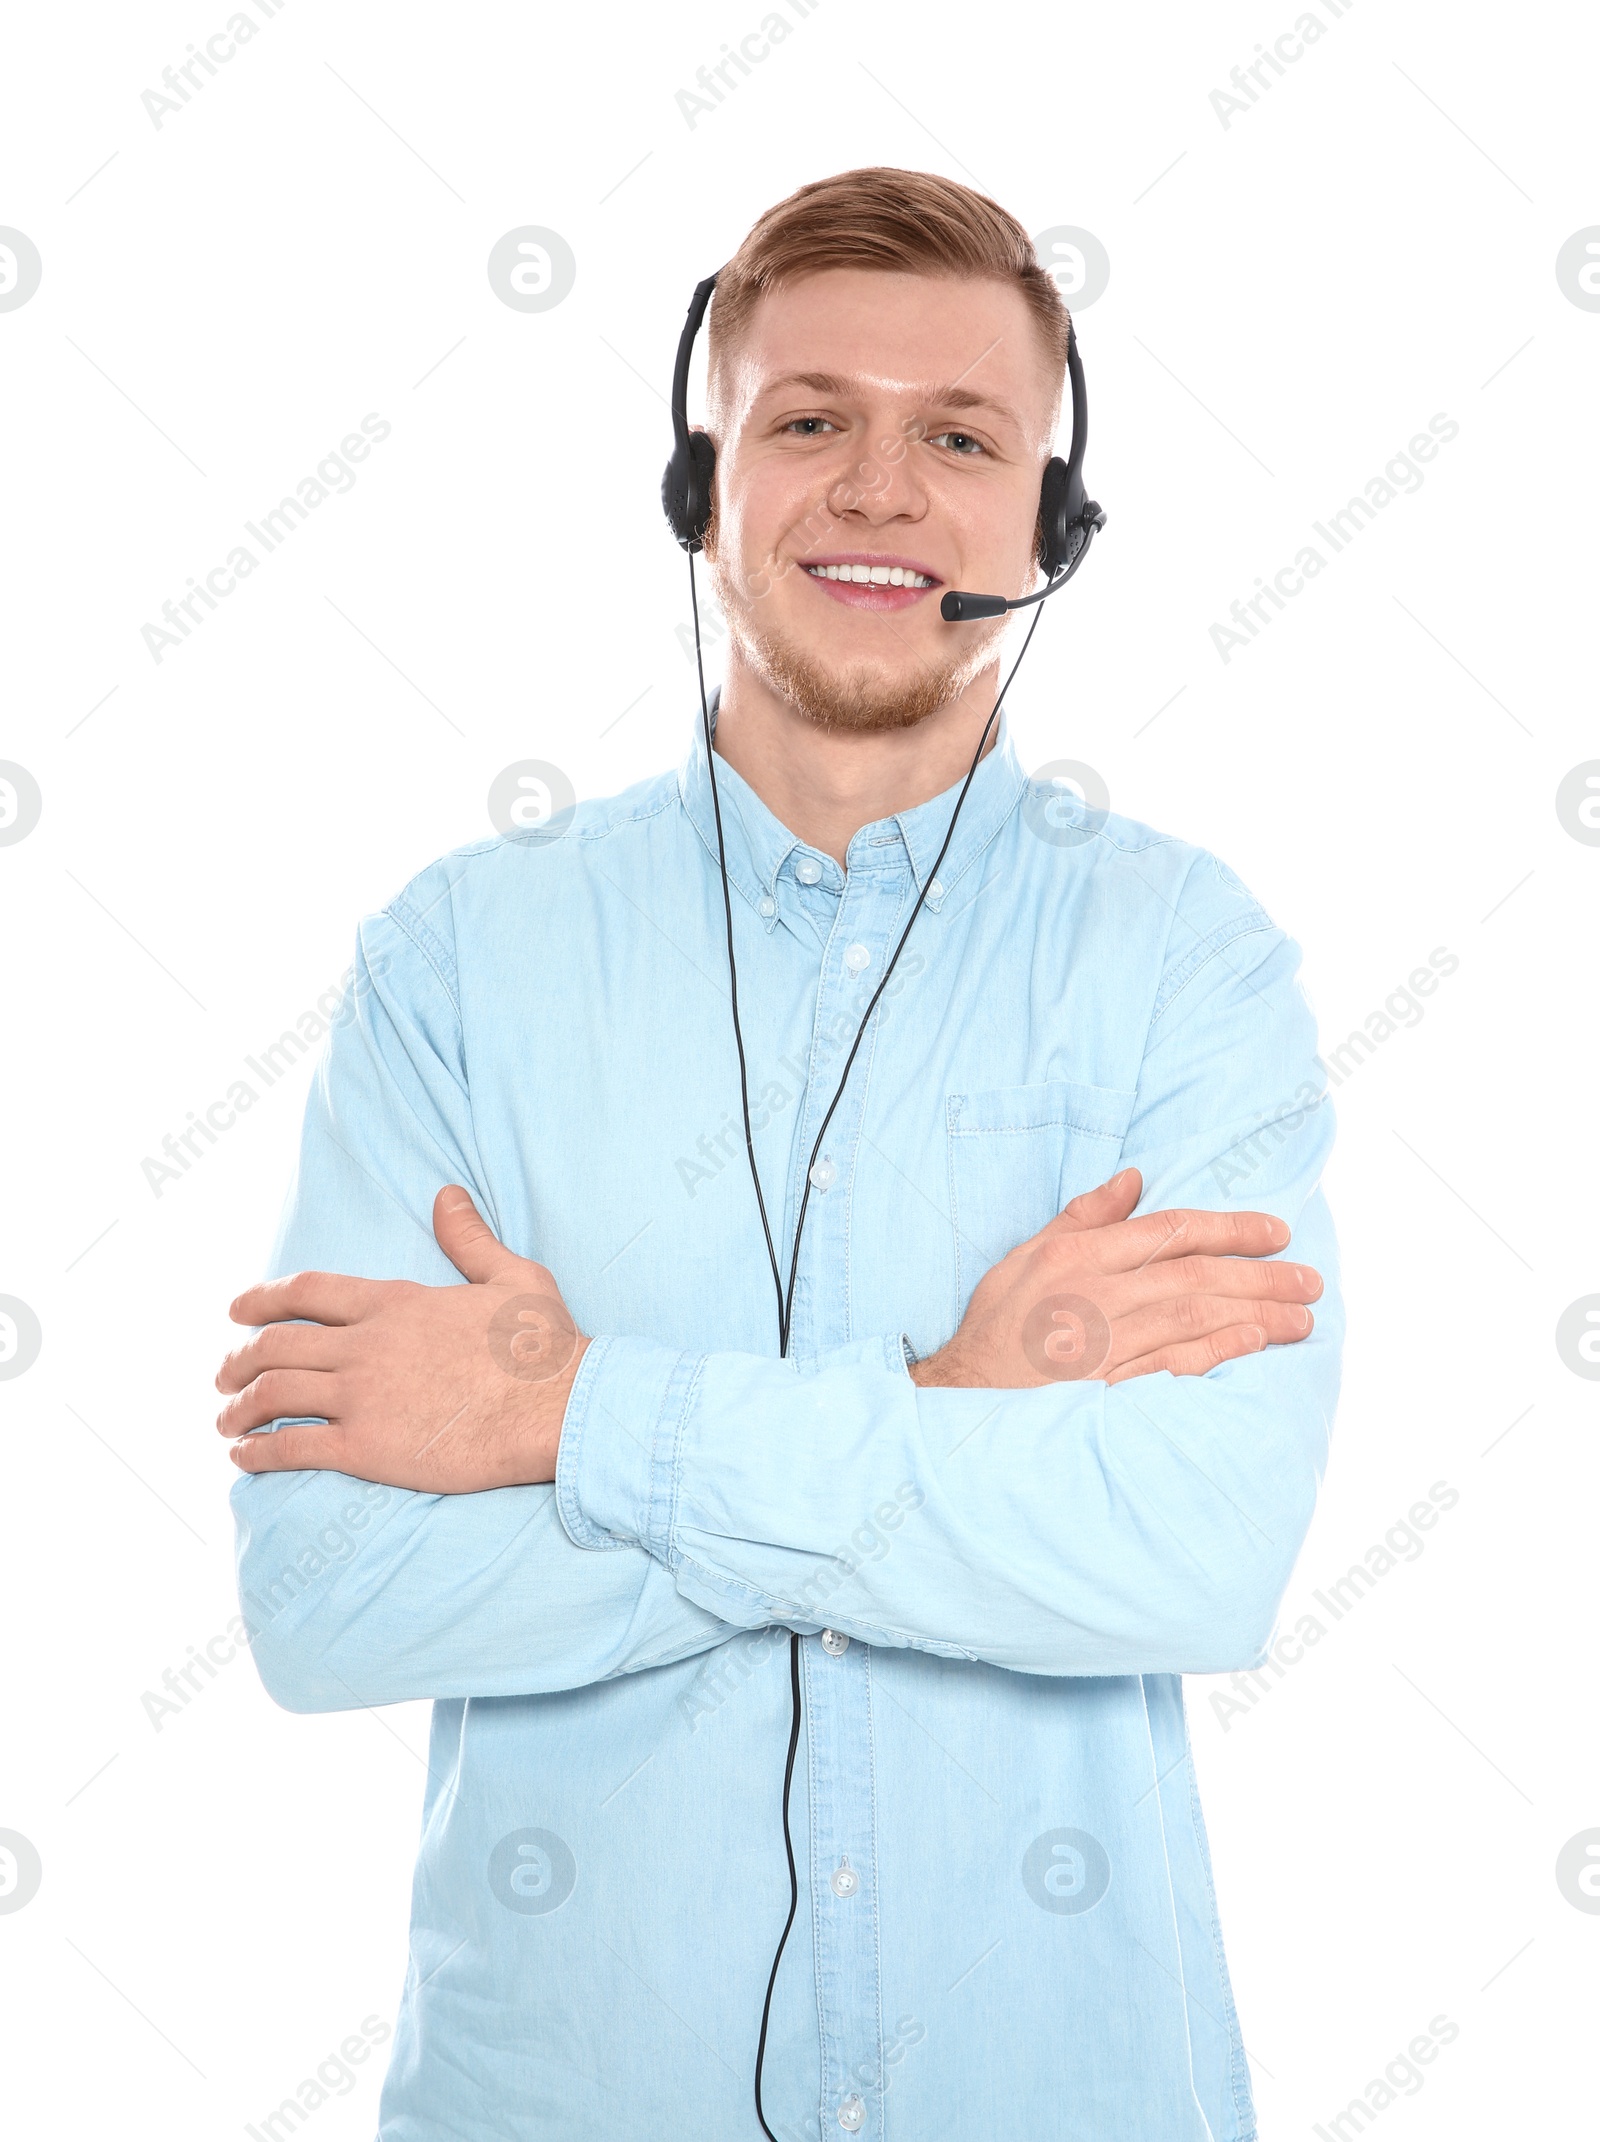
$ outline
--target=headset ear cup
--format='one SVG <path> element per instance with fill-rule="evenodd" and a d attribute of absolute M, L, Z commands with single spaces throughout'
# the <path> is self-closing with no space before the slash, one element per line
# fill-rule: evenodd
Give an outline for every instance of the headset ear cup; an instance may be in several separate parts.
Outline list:
<path fill-rule="evenodd" d="M 663 511 L 673 536 L 681 543 L 683 539 L 683 524 L 684 488 L 679 456 L 675 448 L 665 467 L 661 481 L 660 494 Z"/>
<path fill-rule="evenodd" d="M 675 446 L 664 471 L 661 487 L 662 506 L 669 525 L 680 546 L 692 551 L 700 548 L 711 516 L 715 447 L 709 435 L 700 430 L 689 433 L 687 453 Z"/>
<path fill-rule="evenodd" d="M 1065 544 L 1059 557 L 1050 570 L 1052 578 L 1075 561 L 1086 540 L 1085 530 L 1080 526 L 1073 525 L 1068 528 Z"/>
<path fill-rule="evenodd" d="M 1037 548 L 1038 563 L 1048 577 L 1052 577 L 1069 563 L 1082 541 L 1082 531 L 1070 527 L 1068 464 L 1057 455 L 1048 462 L 1042 479 Z"/>
<path fill-rule="evenodd" d="M 712 483 L 715 465 L 715 447 L 710 435 L 703 431 L 694 431 L 689 438 L 691 466 L 686 515 L 691 548 L 699 548 L 711 520 L 713 499 Z"/>

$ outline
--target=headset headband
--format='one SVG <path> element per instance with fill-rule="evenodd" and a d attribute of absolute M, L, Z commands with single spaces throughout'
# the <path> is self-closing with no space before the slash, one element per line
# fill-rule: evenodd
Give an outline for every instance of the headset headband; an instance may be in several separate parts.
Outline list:
<path fill-rule="evenodd" d="M 673 448 L 661 482 L 662 507 L 678 544 L 691 553 L 701 549 L 711 516 L 715 447 L 707 432 L 690 430 L 687 413 L 688 378 L 694 343 L 722 270 L 698 282 L 690 301 L 675 358 L 671 399 Z M 1088 502 L 1081 470 L 1088 438 L 1087 392 L 1074 326 L 1069 317 L 1067 364 L 1072 414 L 1072 437 L 1067 458 L 1051 457 L 1042 480 L 1037 547 L 1038 561 L 1052 584 L 1083 555 L 1088 536 L 1105 521 L 1099 507 Z M 943 609 L 947 618 L 996 613 L 976 610 L 969 605 Z"/>

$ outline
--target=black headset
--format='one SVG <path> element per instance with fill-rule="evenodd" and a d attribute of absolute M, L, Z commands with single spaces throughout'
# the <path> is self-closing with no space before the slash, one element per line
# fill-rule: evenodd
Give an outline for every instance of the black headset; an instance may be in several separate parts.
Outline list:
<path fill-rule="evenodd" d="M 941 615 L 952 623 L 993 616 L 1043 600 L 1072 577 L 1094 534 L 1106 525 L 1103 509 L 1088 498 L 1081 470 L 1088 434 L 1086 386 L 1073 323 L 1069 321 L 1067 361 L 1072 407 L 1072 436 L 1067 459 L 1053 455 L 1043 472 L 1035 554 L 1048 584 L 1032 595 L 1012 599 L 951 589 L 941 600 Z M 718 278 L 714 274 L 697 284 L 689 305 L 675 360 L 671 404 L 674 444 L 662 478 L 661 497 L 667 521 L 680 546 L 692 554 L 701 549 L 711 516 L 715 445 L 706 431 L 691 431 L 687 417 L 687 382 L 693 346 Z"/>
<path fill-rule="evenodd" d="M 861 1022 L 813 1148 L 797 1218 L 787 1290 L 782 1279 L 755 1158 L 749 1108 L 748 1071 L 739 1017 L 731 903 L 712 732 L 705 685 L 694 561 L 711 520 L 715 447 L 707 432 L 689 430 L 686 389 L 693 345 L 717 281 L 715 274 L 695 286 L 674 363 L 671 410 L 675 442 L 660 485 L 665 518 L 688 559 L 703 729 L 718 840 L 734 1031 L 739 1061 L 746 1150 L 777 1295 L 780 1357 L 786 1357 L 801 1238 L 816 1162 L 866 1030 L 945 857 L 962 807 L 1009 687 L 1043 613 L 1038 608 L 983 731 L 940 850 Z M 1072 401 L 1072 438 L 1067 460 L 1052 456 L 1042 476 L 1036 555 L 1047 585 L 1018 599 L 949 589 L 941 599 L 941 616 L 950 623 L 973 620 L 1040 603 L 1074 575 L 1106 517 L 1098 504 L 1087 499 L 1081 471 L 1087 439 L 1087 399 L 1074 329 L 1069 323 L 1067 359 Z M 754 2076 L 755 2106 L 763 2135 L 776 2142 L 763 2111 L 762 2077 L 772 1998 L 781 1958 L 798 1909 L 798 1881 L 788 1812 L 801 1722 L 800 1635 L 790 1631 L 791 1724 L 782 1796 L 783 1833 L 791 1891 L 789 1913 L 775 1952 L 763 2007 Z"/>

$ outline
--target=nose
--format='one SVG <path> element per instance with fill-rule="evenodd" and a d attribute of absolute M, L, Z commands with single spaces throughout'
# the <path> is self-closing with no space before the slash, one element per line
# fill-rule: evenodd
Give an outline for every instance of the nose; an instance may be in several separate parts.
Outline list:
<path fill-rule="evenodd" d="M 917 476 L 915 456 L 908 451 L 905 441 L 892 426 L 884 423 L 867 435 L 874 443 L 864 450 L 854 449 L 848 468 L 834 479 L 825 499 L 829 511 L 840 520 L 856 517 L 875 527 L 899 518 L 920 519 L 927 508 L 926 493 Z"/>

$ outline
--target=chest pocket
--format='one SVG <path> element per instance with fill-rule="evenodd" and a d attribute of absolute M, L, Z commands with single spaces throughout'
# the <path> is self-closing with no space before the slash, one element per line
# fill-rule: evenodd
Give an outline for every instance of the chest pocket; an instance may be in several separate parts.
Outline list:
<path fill-rule="evenodd" d="M 955 1240 L 957 1320 L 979 1279 L 993 1264 L 1044 1226 L 1074 1197 L 1116 1173 L 1135 1098 L 1132 1092 L 1055 1079 L 1039 1084 L 985 1090 L 946 1098 L 950 1206 Z"/>

